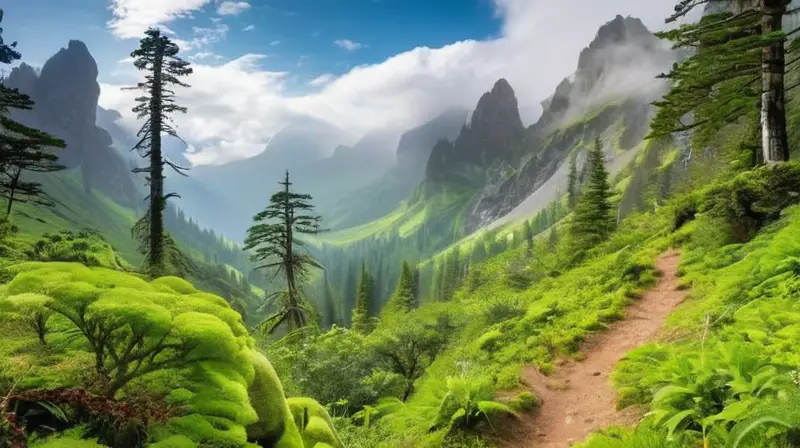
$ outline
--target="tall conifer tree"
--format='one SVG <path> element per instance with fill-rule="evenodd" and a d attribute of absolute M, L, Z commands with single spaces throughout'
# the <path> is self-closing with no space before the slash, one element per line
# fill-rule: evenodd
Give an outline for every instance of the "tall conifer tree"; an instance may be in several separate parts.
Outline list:
<path fill-rule="evenodd" d="M 146 173 L 146 179 L 149 186 L 148 209 L 146 213 L 134 226 L 133 233 L 141 243 L 140 248 L 145 256 L 146 267 L 152 276 L 165 275 L 166 232 L 164 228 L 164 211 L 169 198 L 179 196 L 175 193 L 164 194 L 164 169 L 166 165 L 182 176 L 187 168 L 179 166 L 164 156 L 162 149 L 162 135 L 168 135 L 179 138 L 177 133 L 170 123 L 172 115 L 177 112 L 186 113 L 186 108 L 178 105 L 175 100 L 174 87 L 190 87 L 178 79 L 193 73 L 190 64 L 179 57 L 179 47 L 157 29 L 151 27 L 145 33 L 139 47 L 131 53 L 136 68 L 146 72 L 145 81 L 138 83 L 134 89 L 142 90 L 142 95 L 135 100 L 139 103 L 133 109 L 139 119 L 146 118 L 145 122 L 137 134 L 139 140 L 133 148 L 149 163 L 146 167 L 137 168 L 133 171 Z"/>
<path fill-rule="evenodd" d="M 402 266 L 401 273 L 397 288 L 394 294 L 387 305 L 387 309 L 391 311 L 397 311 L 406 312 L 415 307 L 414 274 L 408 262 L 404 261 Z"/>
<path fill-rule="evenodd" d="M 303 235 L 314 235 L 321 231 L 319 216 L 313 214 L 313 207 L 310 195 L 296 193 L 292 190 L 288 170 L 283 182 L 279 182 L 281 190 L 271 196 L 269 205 L 254 217 L 254 225 L 248 228 L 244 250 L 254 250 L 251 260 L 260 264 L 255 269 L 273 269 L 276 276 L 281 275 L 285 282 L 285 290 L 274 294 L 269 298 L 280 297 L 277 312 L 266 319 L 261 326 L 267 333 L 273 333 L 281 324 L 286 324 L 290 331 L 309 325 L 313 320 L 314 311 L 304 297 L 303 284 L 307 279 L 309 269 L 313 267 L 322 269 L 322 267 L 311 255 L 300 250 L 304 243 L 298 238 Z"/>
<path fill-rule="evenodd" d="M 587 161 L 588 173 L 588 179 L 574 212 L 571 228 L 571 233 L 575 241 L 584 248 L 589 248 L 605 240 L 613 229 L 614 223 L 610 201 L 611 191 L 608 181 L 608 172 L 605 166 L 605 156 L 600 140 L 596 139 L 594 148 L 589 152 Z"/>
<path fill-rule="evenodd" d="M 373 294 L 373 283 L 372 278 L 367 268 L 366 261 L 363 261 L 355 307 L 352 313 L 352 329 L 357 332 L 363 334 L 368 334 L 372 329 L 371 320 L 369 314 L 369 309 Z"/>
<path fill-rule="evenodd" d="M 754 153 L 753 162 L 772 164 L 788 160 L 789 152 L 787 143 L 784 78 L 786 71 L 799 61 L 795 58 L 787 64 L 784 46 L 788 34 L 782 28 L 782 20 L 790 0 L 738 0 L 729 3 L 730 11 L 705 16 L 698 22 L 656 34 L 673 42 L 674 47 L 691 53 L 666 74 L 660 76 L 672 82 L 671 91 L 655 104 L 659 109 L 653 122 L 651 136 L 661 136 L 676 132 L 693 131 L 699 145 L 704 145 L 725 125 L 738 122 L 742 117 L 761 124 L 761 144 Z M 716 0 L 680 0 L 675 8 L 675 13 L 667 19 L 668 23 L 674 22 L 699 6 Z"/>
<path fill-rule="evenodd" d="M 569 158 L 568 185 L 568 206 L 570 209 L 574 208 L 577 203 L 579 186 L 578 184 L 577 161 L 577 153 L 573 152 Z"/>

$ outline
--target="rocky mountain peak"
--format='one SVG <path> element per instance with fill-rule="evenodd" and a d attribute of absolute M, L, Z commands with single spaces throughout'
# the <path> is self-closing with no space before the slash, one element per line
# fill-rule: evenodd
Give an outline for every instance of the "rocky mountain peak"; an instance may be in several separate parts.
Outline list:
<path fill-rule="evenodd" d="M 13 68 L 8 77 L 4 80 L 4 84 L 8 87 L 18 89 L 22 92 L 31 95 L 33 91 L 38 78 L 36 71 L 33 67 L 25 63 L 21 63 L 18 67 Z"/>
<path fill-rule="evenodd" d="M 505 123 L 508 127 L 522 127 L 522 122 L 519 113 L 518 102 L 513 89 L 506 79 L 501 78 L 494 85 L 490 91 L 482 95 L 470 119 L 470 128 L 475 129 L 489 128 L 499 124 Z"/>
<path fill-rule="evenodd" d="M 440 140 L 433 148 L 426 170 L 426 178 L 430 180 L 443 181 L 465 176 L 477 184 L 481 183 L 487 168 L 500 162 L 510 162 L 515 163 L 521 154 L 525 136 L 525 129 L 520 116 L 517 100 L 513 89 L 506 79 L 499 79 L 489 92 L 482 95 L 466 124 L 452 144 L 446 140 Z"/>
<path fill-rule="evenodd" d="M 37 77 L 36 70 L 24 63 L 13 70 L 7 81 L 8 85 L 29 94 L 35 104 L 32 111 L 27 111 L 18 118 L 26 124 L 39 128 L 64 140 L 67 148 L 59 152 L 59 162 L 70 168 L 80 168 L 84 186 L 87 192 L 96 187 L 123 205 L 137 205 L 141 203 L 137 188 L 126 161 L 111 147 L 112 139 L 108 131 L 96 127 L 100 88 L 97 81 L 98 67 L 87 47 L 82 41 L 72 40 L 46 62 Z"/>

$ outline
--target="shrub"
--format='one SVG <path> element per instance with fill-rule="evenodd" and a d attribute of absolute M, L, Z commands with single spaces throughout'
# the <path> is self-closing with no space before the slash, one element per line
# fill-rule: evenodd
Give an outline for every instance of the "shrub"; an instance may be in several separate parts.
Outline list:
<path fill-rule="evenodd" d="M 751 240 L 760 229 L 779 218 L 781 211 L 793 204 L 800 203 L 800 163 L 791 162 L 768 167 L 763 167 L 742 173 L 729 181 L 712 186 L 705 194 L 705 198 L 701 210 L 729 226 L 734 242 L 745 242 Z"/>

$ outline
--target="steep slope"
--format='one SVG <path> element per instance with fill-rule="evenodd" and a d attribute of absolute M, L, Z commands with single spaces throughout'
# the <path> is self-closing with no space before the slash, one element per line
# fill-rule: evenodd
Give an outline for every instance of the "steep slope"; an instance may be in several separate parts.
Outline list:
<path fill-rule="evenodd" d="M 490 170 L 502 170 L 507 166 L 514 166 L 525 150 L 525 133 L 519 113 L 517 100 L 513 89 L 505 79 L 499 79 L 492 89 L 481 97 L 467 122 L 453 143 L 441 139 L 432 150 L 425 172 L 424 188 L 426 192 L 434 192 L 448 189 L 451 186 L 463 185 L 468 186 L 484 184 Z"/>

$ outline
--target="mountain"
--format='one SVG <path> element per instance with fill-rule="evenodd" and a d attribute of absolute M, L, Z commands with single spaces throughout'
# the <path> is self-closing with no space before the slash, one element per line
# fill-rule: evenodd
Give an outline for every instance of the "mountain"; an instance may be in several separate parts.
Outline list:
<path fill-rule="evenodd" d="M 397 146 L 398 134 L 392 131 L 375 131 L 366 134 L 352 147 L 340 145 L 336 148 L 331 156 L 296 170 L 293 176 L 297 188 L 312 195 L 318 211 L 324 216 L 329 216 L 333 213 L 337 203 L 351 196 L 355 190 L 380 180 L 393 163 L 391 152 Z"/>
<path fill-rule="evenodd" d="M 335 204 L 326 217 L 326 226 L 333 229 L 338 229 L 357 226 L 379 218 L 389 213 L 399 205 L 401 201 L 409 199 L 413 191 L 425 177 L 425 170 L 433 148 L 440 141 L 452 141 L 457 137 L 466 120 L 469 111 L 458 109 L 449 109 L 433 119 L 417 127 L 407 131 L 400 137 L 395 153 L 396 164 L 387 171 L 379 174 L 373 182 L 354 191 L 349 195 Z"/>
<path fill-rule="evenodd" d="M 59 155 L 59 161 L 68 168 L 79 168 L 82 176 L 82 183 L 87 192 L 96 188 L 122 205 L 134 207 L 139 205 L 141 200 L 136 179 L 130 172 L 131 164 L 112 147 L 113 139 L 109 133 L 95 124 L 100 90 L 97 80 L 98 71 L 96 62 L 83 42 L 72 40 L 68 45 L 46 61 L 39 74 L 25 63 L 13 69 L 6 81 L 7 86 L 17 88 L 29 95 L 35 103 L 35 109 L 14 115 L 23 122 L 46 131 L 64 140 L 67 146 Z"/>
<path fill-rule="evenodd" d="M 612 171 L 618 170 L 627 164 L 641 147 L 653 112 L 650 103 L 664 92 L 665 84 L 655 79 L 656 75 L 667 69 L 677 57 L 636 18 L 617 16 L 599 29 L 593 41 L 581 52 L 575 73 L 561 82 L 551 97 L 542 102 L 543 113 L 539 121 L 527 129 L 527 152 L 521 165 L 516 167 L 512 175 L 499 177 L 487 184 L 466 220 L 467 233 L 492 223 L 501 218 L 512 219 L 531 215 L 566 191 L 566 160 L 573 151 L 579 157 L 598 137 L 603 142 Z"/>
<path fill-rule="evenodd" d="M 187 214 L 194 217 L 203 225 L 214 229 L 232 239 L 241 241 L 255 214 L 265 206 L 283 178 L 284 172 L 288 169 L 298 191 L 308 192 L 309 186 L 300 181 L 302 171 L 314 172 L 312 166 L 317 163 L 323 163 L 340 143 L 352 140 L 352 136 L 329 123 L 311 118 L 303 118 L 275 134 L 262 152 L 252 157 L 219 165 L 202 165 L 193 167 L 188 173 L 188 177 L 172 176 L 168 181 L 170 187 L 181 195 L 180 206 Z M 323 179 L 314 179 L 317 183 Z"/>
<path fill-rule="evenodd" d="M 525 130 L 520 117 L 517 100 L 513 89 L 505 79 L 499 79 L 492 89 L 481 97 L 468 120 L 461 130 L 454 142 L 440 140 L 431 151 L 425 174 L 426 185 L 454 182 L 480 183 L 484 181 L 487 170 L 498 164 L 515 164 L 524 150 Z"/>

